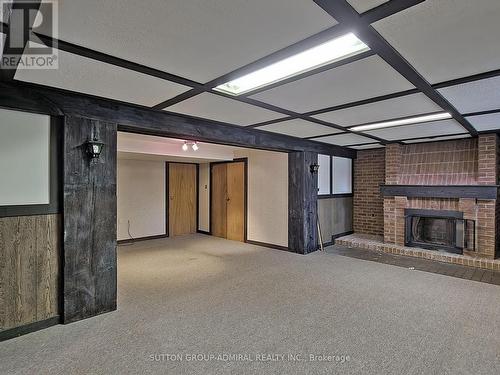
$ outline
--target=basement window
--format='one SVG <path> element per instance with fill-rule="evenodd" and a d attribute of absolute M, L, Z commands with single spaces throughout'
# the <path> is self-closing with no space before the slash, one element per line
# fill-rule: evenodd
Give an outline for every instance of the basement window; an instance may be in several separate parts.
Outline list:
<path fill-rule="evenodd" d="M 353 176 L 352 171 L 352 159 L 340 157 L 319 154 L 318 157 L 319 170 L 318 171 L 318 196 L 327 197 L 342 194 L 352 194 L 352 180 Z"/>
<path fill-rule="evenodd" d="M 257 89 L 306 72 L 334 62 L 339 61 L 369 50 L 369 47 L 365 44 L 352 33 L 347 34 L 336 38 L 296 54 L 238 78 L 215 87 L 214 90 L 235 96 L 247 93 Z"/>

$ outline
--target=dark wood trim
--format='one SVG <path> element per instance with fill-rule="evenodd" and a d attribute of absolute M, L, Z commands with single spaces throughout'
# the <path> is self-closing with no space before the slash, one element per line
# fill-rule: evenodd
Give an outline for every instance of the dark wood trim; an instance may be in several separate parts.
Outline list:
<path fill-rule="evenodd" d="M 426 0 L 399 0 L 397 1 L 392 1 L 386 2 L 361 14 L 361 17 L 363 21 L 369 24 L 374 23 L 380 20 L 402 11 L 419 4 Z"/>
<path fill-rule="evenodd" d="M 295 117 L 291 117 L 289 116 L 285 117 L 266 121 L 245 126 L 248 128 L 255 128 L 273 124 L 291 120 L 295 119 Z"/>
<path fill-rule="evenodd" d="M 432 186 L 426 185 L 381 185 L 380 189 L 382 196 L 386 197 L 395 196 L 420 197 L 447 198 L 465 198 L 488 199 L 497 199 L 498 185 L 436 185 Z"/>
<path fill-rule="evenodd" d="M 9 83 L 3 81 L 0 85 L 0 105 L 8 108 L 29 110 L 56 115 L 70 115 L 106 121 L 112 121 L 119 124 L 119 130 L 143 134 L 177 138 L 251 148 L 285 152 L 309 150 L 322 153 L 354 158 L 356 154 L 355 151 L 343 147 L 321 143 L 275 133 L 233 125 L 224 124 L 216 121 L 203 120 L 188 116 L 169 113 L 165 111 L 155 110 L 136 105 L 116 101 L 33 84 L 15 82 Z"/>
<path fill-rule="evenodd" d="M 38 38 L 48 46 L 55 46 L 60 50 L 83 57 L 98 61 L 123 68 L 154 77 L 158 78 L 189 87 L 202 87 L 202 84 L 192 80 L 169 73 L 153 68 L 117 57 L 104 53 L 58 39 L 57 40 L 51 37 L 38 33 L 34 33 Z"/>
<path fill-rule="evenodd" d="M 209 165 L 209 228 L 209 234 L 212 235 L 212 188 L 213 184 L 212 171 L 214 165 L 221 164 L 227 164 L 231 163 L 244 162 L 244 179 L 245 177 L 244 186 L 244 242 L 247 242 L 248 232 L 248 157 L 244 157 L 242 158 L 236 158 L 232 160 L 226 161 L 210 162 Z"/>
<path fill-rule="evenodd" d="M 246 240 L 245 243 L 258 246 L 270 248 L 278 250 L 286 251 L 290 251 L 288 247 L 280 245 L 278 245 L 262 242 L 251 240 Z"/>
<path fill-rule="evenodd" d="M 438 217 L 443 217 L 452 218 L 463 219 L 463 212 L 451 210 L 441 210 L 423 209 L 419 209 L 405 208 L 404 211 L 405 216 L 415 216 Z"/>
<path fill-rule="evenodd" d="M 59 316 L 54 317 L 50 318 L 40 321 L 13 328 L 1 331 L 0 332 L 0 342 L 21 336 L 27 334 L 50 327 L 61 323 L 61 320 Z"/>
<path fill-rule="evenodd" d="M 198 229 L 197 232 L 197 233 L 207 235 L 213 235 L 208 231 L 206 231 Z"/>
<path fill-rule="evenodd" d="M 420 93 L 419 89 L 412 89 L 403 91 L 389 94 L 388 94 L 347 103 L 307 112 L 302 113 L 307 116 L 312 116 L 316 115 L 340 110 L 359 106 L 367 104 L 371 104 L 377 102 L 396 98 L 413 94 Z"/>
<path fill-rule="evenodd" d="M 121 240 L 117 240 L 117 243 L 118 245 L 127 244 L 144 241 L 158 239 L 168 238 L 168 234 L 160 234 L 162 235 L 158 235 L 139 237 L 129 239 Z"/>
<path fill-rule="evenodd" d="M 314 0 L 314 2 L 341 23 L 347 23 L 356 29 L 357 36 L 390 65 L 400 74 L 442 108 L 451 114 L 454 119 L 458 122 L 472 135 L 477 135 L 477 131 L 472 126 L 458 111 L 454 106 L 453 106 L 414 69 L 393 47 L 371 26 L 359 17 L 359 14 L 344 0 Z"/>
<path fill-rule="evenodd" d="M 318 195 L 317 199 L 331 199 L 338 198 L 353 197 L 354 194 L 352 193 L 341 193 L 339 194 L 330 194 Z"/>
<path fill-rule="evenodd" d="M 354 231 L 350 230 L 352 231 L 348 231 L 332 235 L 332 241 L 334 244 L 335 240 L 335 239 L 345 236 L 350 235 L 354 233 Z"/>
<path fill-rule="evenodd" d="M 442 88 L 459 85 L 480 80 L 497 77 L 500 76 L 500 69 L 480 73 L 469 76 L 459 78 L 441 82 L 433 85 L 432 86 L 437 89 Z"/>
<path fill-rule="evenodd" d="M 474 112 L 463 114 L 464 117 L 479 116 L 485 115 L 494 114 L 500 113 L 500 109 L 491 109 L 493 110 L 488 110 L 476 112 Z"/>
<path fill-rule="evenodd" d="M 50 119 L 50 136 L 49 155 L 50 159 L 49 164 L 49 171 L 50 175 L 49 182 L 49 204 L 19 205 L 0 206 L 0 217 L 10 217 L 23 216 L 42 215 L 62 213 L 62 154 L 62 146 L 63 122 L 61 118 L 52 116 Z"/>

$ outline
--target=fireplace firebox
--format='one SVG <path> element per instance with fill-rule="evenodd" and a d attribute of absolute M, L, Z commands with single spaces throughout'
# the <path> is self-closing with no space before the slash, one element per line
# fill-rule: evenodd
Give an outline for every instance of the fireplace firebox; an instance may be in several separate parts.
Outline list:
<path fill-rule="evenodd" d="M 412 209 L 405 209 L 405 246 L 417 247 L 462 254 L 464 250 L 474 251 L 475 247 L 475 221 L 463 219 L 463 213 L 456 211 Z"/>

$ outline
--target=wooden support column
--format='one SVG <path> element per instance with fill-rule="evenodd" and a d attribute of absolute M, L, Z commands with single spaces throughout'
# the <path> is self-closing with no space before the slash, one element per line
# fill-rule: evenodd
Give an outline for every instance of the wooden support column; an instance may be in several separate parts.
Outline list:
<path fill-rule="evenodd" d="M 64 215 L 64 250 L 63 295 L 64 302 L 63 317 L 64 323 L 69 323 L 116 309 L 117 287 L 116 230 L 116 149 L 117 125 L 113 123 L 76 117 L 66 117 L 64 132 L 64 197 L 63 201 Z M 98 160 L 90 161 L 85 149 L 85 143 L 95 136 L 105 144 Z"/>
<path fill-rule="evenodd" d="M 309 167 L 313 164 L 317 164 L 318 154 L 314 152 L 294 152 L 289 154 L 288 165 L 289 171 L 289 199 L 288 242 L 289 250 L 301 254 L 306 254 L 314 251 L 318 249 L 317 230 L 317 175 L 312 173 Z"/>

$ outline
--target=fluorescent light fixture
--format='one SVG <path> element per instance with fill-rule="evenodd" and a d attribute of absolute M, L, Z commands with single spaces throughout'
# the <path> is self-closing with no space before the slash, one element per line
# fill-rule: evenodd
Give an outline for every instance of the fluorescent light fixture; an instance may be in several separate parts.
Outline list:
<path fill-rule="evenodd" d="M 215 87 L 214 90 L 233 95 L 240 95 L 279 81 L 346 58 L 369 50 L 369 47 L 365 44 L 352 33 L 350 33 L 331 40 L 289 57 L 238 78 Z"/>
<path fill-rule="evenodd" d="M 357 126 L 350 128 L 350 130 L 357 131 L 363 131 L 383 128 L 404 125 L 416 124 L 421 123 L 435 121 L 439 120 L 448 119 L 452 117 L 450 113 L 445 112 L 441 113 L 438 113 L 402 119 L 369 124 Z"/>

